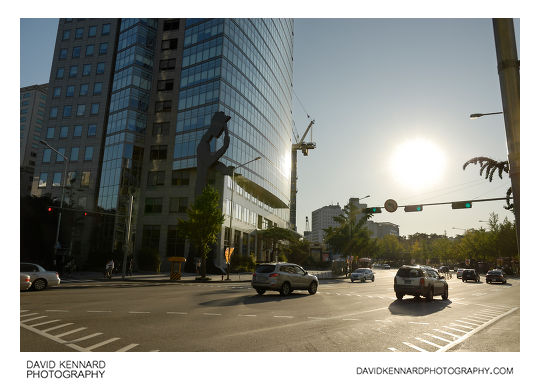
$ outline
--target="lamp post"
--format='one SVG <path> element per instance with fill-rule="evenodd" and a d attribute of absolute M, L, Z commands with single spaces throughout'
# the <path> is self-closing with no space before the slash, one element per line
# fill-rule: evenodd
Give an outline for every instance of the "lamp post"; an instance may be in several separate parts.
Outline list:
<path fill-rule="evenodd" d="M 50 145 L 44 140 L 40 140 L 40 143 L 44 145 L 59 155 L 64 159 L 64 174 L 62 186 L 60 205 L 60 208 L 58 218 L 56 235 L 54 248 L 56 256 L 58 251 L 59 235 L 60 227 L 61 223 L 62 211 L 64 198 L 64 194 L 67 177 L 67 170 L 69 159 L 65 155 L 61 153 Z"/>
<path fill-rule="evenodd" d="M 503 112 L 493 112 L 491 113 L 476 113 L 470 114 L 470 119 L 476 119 L 485 116 L 490 115 L 503 114 Z"/>
<path fill-rule="evenodd" d="M 236 169 L 241 168 L 254 161 L 261 159 L 261 157 L 259 156 L 255 158 L 238 166 L 232 168 L 232 174 L 231 197 L 231 205 L 230 220 L 229 231 L 230 229 L 229 238 L 229 252 L 228 261 L 229 261 L 232 253 L 232 246 L 234 246 L 234 235 L 232 227 L 233 211 L 233 199 L 235 187 L 234 185 L 235 171 Z M 228 262 L 227 265 L 227 280 L 230 280 L 229 276 L 229 272 L 230 262 Z"/>

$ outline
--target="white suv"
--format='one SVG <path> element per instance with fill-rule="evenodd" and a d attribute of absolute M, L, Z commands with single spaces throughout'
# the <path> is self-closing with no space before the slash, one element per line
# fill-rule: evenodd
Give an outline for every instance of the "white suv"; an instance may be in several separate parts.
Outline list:
<path fill-rule="evenodd" d="M 367 268 L 358 268 L 352 272 L 350 276 L 351 282 L 355 282 L 353 281 L 358 280 L 364 282 L 368 279 L 374 282 L 374 273 L 371 269 Z"/>
<path fill-rule="evenodd" d="M 394 281 L 394 289 L 398 300 L 402 300 L 404 295 L 412 295 L 416 297 L 423 296 L 425 297 L 427 301 L 433 301 L 433 296 L 440 295 L 444 301 L 448 299 L 448 285 L 443 276 L 440 276 L 436 270 L 432 268 L 421 266 L 402 266 L 397 272 Z"/>

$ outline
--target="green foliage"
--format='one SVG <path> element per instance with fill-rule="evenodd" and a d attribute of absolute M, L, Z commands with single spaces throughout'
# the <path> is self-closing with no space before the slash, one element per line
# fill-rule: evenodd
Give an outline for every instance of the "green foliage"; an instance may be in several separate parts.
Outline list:
<path fill-rule="evenodd" d="M 262 237 L 264 239 L 271 242 L 272 246 L 272 255 L 271 259 L 275 261 L 275 255 L 278 254 L 278 260 L 282 262 L 287 262 L 287 256 L 283 252 L 283 248 L 286 248 L 286 245 L 299 239 L 299 235 L 291 230 L 275 226 L 269 228 L 265 230 L 259 230 L 258 232 Z"/>
<path fill-rule="evenodd" d="M 310 242 L 305 239 L 299 239 L 289 243 L 288 247 L 286 249 L 286 254 L 288 258 L 288 262 L 295 263 L 301 266 L 313 266 L 314 262 L 310 255 Z"/>
<path fill-rule="evenodd" d="M 254 271 L 256 264 L 256 258 L 253 254 L 246 256 L 241 255 L 237 255 L 233 253 L 231 260 L 231 266 L 230 264 L 231 271 Z"/>
<path fill-rule="evenodd" d="M 224 221 L 224 217 L 219 206 L 220 198 L 219 192 L 213 186 L 207 185 L 196 199 L 194 203 L 187 208 L 188 220 L 178 219 L 178 229 L 180 235 L 190 240 L 190 243 L 197 247 L 199 251 L 201 260 L 201 276 L 206 277 L 206 259 L 221 230 L 221 226 Z"/>
<path fill-rule="evenodd" d="M 149 248 L 144 248 L 139 251 L 137 259 L 138 259 L 138 267 L 142 270 L 150 271 L 155 272 L 160 272 L 161 258 L 157 250 Z"/>

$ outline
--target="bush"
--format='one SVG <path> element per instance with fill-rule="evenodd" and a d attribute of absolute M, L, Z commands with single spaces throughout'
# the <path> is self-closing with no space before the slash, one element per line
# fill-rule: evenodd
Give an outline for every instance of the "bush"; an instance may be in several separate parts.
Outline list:
<path fill-rule="evenodd" d="M 138 266 L 141 270 L 145 270 L 155 272 L 160 272 L 161 258 L 157 250 L 146 248 L 144 248 L 139 251 L 137 261 L 138 259 Z"/>
<path fill-rule="evenodd" d="M 234 271 L 253 271 L 255 268 L 256 263 L 256 259 L 254 255 L 252 254 L 248 256 L 236 255 L 232 255 L 230 268 Z"/>

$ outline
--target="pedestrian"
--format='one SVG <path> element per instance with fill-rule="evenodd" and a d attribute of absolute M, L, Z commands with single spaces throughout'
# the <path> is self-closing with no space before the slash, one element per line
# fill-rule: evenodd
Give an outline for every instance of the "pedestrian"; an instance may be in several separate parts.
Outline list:
<path fill-rule="evenodd" d="M 199 258 L 196 261 L 196 272 L 199 276 L 200 274 L 200 272 L 201 262 Z"/>

